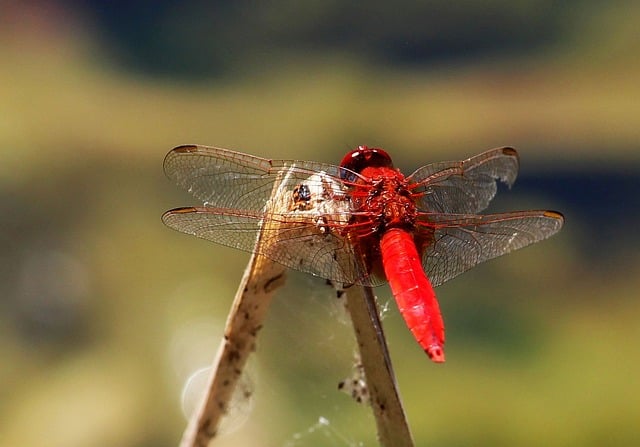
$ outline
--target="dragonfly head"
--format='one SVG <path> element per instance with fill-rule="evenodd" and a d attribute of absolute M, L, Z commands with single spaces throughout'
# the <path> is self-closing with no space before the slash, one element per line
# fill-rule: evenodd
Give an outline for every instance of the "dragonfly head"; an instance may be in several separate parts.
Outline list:
<path fill-rule="evenodd" d="M 340 167 L 358 173 L 368 167 L 385 167 L 392 168 L 393 164 L 391 158 L 387 152 L 379 148 L 372 148 L 362 145 L 351 151 L 341 160 Z M 348 171 L 343 171 L 339 174 L 343 180 L 354 180 L 348 178 L 349 176 Z"/>

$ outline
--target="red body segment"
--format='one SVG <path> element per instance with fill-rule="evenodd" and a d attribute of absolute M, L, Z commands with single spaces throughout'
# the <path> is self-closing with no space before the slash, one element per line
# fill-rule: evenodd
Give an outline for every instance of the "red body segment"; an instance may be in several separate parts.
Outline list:
<path fill-rule="evenodd" d="M 434 290 L 429 280 L 425 274 L 413 238 L 407 231 L 397 228 L 393 228 L 386 231 L 381 238 L 381 246 L 382 260 L 385 274 L 404 320 L 416 339 L 425 351 L 434 362 L 445 362 L 443 345 L 445 341 L 444 324 Z"/>

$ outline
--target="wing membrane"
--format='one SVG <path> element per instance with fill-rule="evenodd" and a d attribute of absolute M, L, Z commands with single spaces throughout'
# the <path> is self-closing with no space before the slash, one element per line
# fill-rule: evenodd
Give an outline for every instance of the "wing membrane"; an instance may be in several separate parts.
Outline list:
<path fill-rule="evenodd" d="M 490 150 L 465 160 L 430 164 L 415 171 L 408 179 L 412 184 L 411 188 L 413 193 L 417 195 L 417 205 L 419 209 L 429 213 L 435 212 L 457 214 L 477 213 L 485 209 L 497 192 L 497 181 L 501 181 L 510 187 L 515 181 L 519 166 L 517 150 L 507 147 Z"/>
<path fill-rule="evenodd" d="M 308 179 L 311 175 L 323 172 L 338 179 L 339 168 L 333 165 L 313 162 L 285 160 L 270 160 L 225 149 L 195 145 L 178 146 L 168 153 L 164 161 L 164 169 L 167 176 L 208 206 L 220 208 L 232 208 L 257 211 L 262 210 L 272 191 L 274 182 L 278 180 L 285 189 L 291 190 L 298 184 Z"/>
<path fill-rule="evenodd" d="M 418 226 L 423 227 L 430 227 L 433 232 L 433 240 L 424 250 L 422 260 L 427 275 L 435 286 L 442 284 L 478 264 L 550 237 L 561 229 L 564 219 L 561 214 L 551 211 L 525 211 L 509 213 L 486 215 L 436 215 L 422 214 Z"/>
<path fill-rule="evenodd" d="M 382 283 L 378 279 L 367 274 L 360 257 L 355 255 L 353 245 L 348 243 L 335 232 L 326 230 L 333 222 L 324 217 L 325 229 L 315 224 L 313 220 L 301 213 L 277 214 L 239 212 L 235 210 L 206 207 L 191 207 L 172 210 L 163 215 L 162 220 L 166 225 L 179 231 L 234 248 L 250 252 L 256 251 L 260 254 L 287 267 L 345 284 L 357 283 L 372 286 Z M 262 242 L 256 246 L 257 236 L 261 232 Z M 262 228 L 262 222 L 269 220 L 269 224 Z M 344 216 L 332 216 L 340 221 Z"/>

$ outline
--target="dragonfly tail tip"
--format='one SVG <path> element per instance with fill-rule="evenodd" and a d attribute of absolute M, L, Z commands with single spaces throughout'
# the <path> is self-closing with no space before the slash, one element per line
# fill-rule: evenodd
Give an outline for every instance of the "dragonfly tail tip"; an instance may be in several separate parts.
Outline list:
<path fill-rule="evenodd" d="M 427 354 L 432 361 L 436 363 L 444 363 L 445 361 L 445 356 L 443 348 L 440 346 L 431 346 L 426 349 Z"/>

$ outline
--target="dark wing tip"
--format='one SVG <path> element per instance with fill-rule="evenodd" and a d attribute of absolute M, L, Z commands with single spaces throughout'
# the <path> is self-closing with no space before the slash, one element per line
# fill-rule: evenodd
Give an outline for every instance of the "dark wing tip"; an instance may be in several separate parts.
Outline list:
<path fill-rule="evenodd" d="M 172 216 L 180 214 L 185 214 L 194 213 L 199 211 L 199 208 L 195 207 L 179 207 L 165 212 L 161 217 L 162 221 L 166 224 L 167 222 L 171 217 Z"/>
<path fill-rule="evenodd" d="M 519 158 L 519 155 L 516 149 L 512 147 L 507 147 L 509 146 L 501 148 L 502 152 L 505 156 L 509 156 Z"/>
<path fill-rule="evenodd" d="M 170 153 L 174 152 L 175 153 L 190 153 L 195 152 L 198 150 L 198 146 L 194 144 L 187 144 L 183 145 L 180 145 L 173 148 L 170 152 Z"/>
<path fill-rule="evenodd" d="M 565 219 L 564 215 L 562 213 L 555 211 L 550 211 L 550 210 L 544 212 L 544 216 L 553 219 L 557 220 L 562 224 L 564 223 Z"/>
<path fill-rule="evenodd" d="M 169 171 L 169 164 L 173 157 L 177 155 L 183 154 L 194 153 L 198 151 L 198 146 L 193 144 L 187 145 L 180 145 L 175 147 L 168 152 L 163 161 L 163 168 L 166 176 L 171 179 L 172 177 Z"/>
<path fill-rule="evenodd" d="M 520 165 L 520 160 L 519 155 L 516 149 L 509 146 L 500 148 L 500 153 L 505 157 L 509 157 L 515 161 L 516 169 L 512 172 L 506 176 L 500 179 L 510 188 L 511 188 L 515 182 L 516 178 Z"/>

